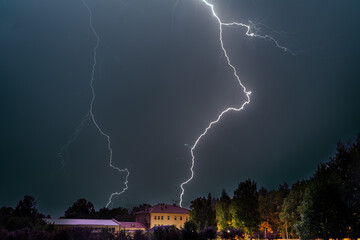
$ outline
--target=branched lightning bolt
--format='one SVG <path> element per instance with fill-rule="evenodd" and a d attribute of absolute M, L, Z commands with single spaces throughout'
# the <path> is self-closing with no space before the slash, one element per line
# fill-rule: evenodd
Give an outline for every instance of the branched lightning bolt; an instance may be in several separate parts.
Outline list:
<path fill-rule="evenodd" d="M 91 74 L 90 85 L 92 97 L 89 106 L 89 111 L 84 117 L 81 122 L 76 129 L 74 134 L 70 137 L 67 143 L 61 149 L 60 153 L 58 154 L 60 158 L 64 161 L 64 153 L 66 150 L 77 138 L 86 121 L 91 120 L 94 125 L 101 135 L 105 137 L 107 141 L 107 146 L 109 153 L 109 166 L 114 169 L 120 172 L 126 172 L 125 183 L 124 181 L 125 186 L 122 191 L 112 193 L 109 198 L 108 202 L 106 205 L 107 208 L 112 201 L 113 196 L 120 195 L 125 192 L 128 188 L 128 178 L 130 174 L 127 168 L 121 169 L 117 167 L 112 164 L 113 156 L 113 151 L 111 145 L 110 136 L 106 133 L 101 128 L 96 120 L 93 110 L 93 106 L 96 96 L 94 86 L 94 80 L 95 70 L 97 63 L 97 50 L 100 43 L 100 39 L 93 25 L 92 18 L 92 13 L 91 9 L 85 0 L 82 0 L 82 2 L 86 8 L 89 14 L 89 23 L 92 31 L 96 39 L 96 44 L 93 49 L 93 61 Z"/>
<path fill-rule="evenodd" d="M 125 188 L 123 188 L 123 190 L 119 192 L 115 192 L 110 195 L 108 202 L 105 207 L 108 207 L 112 200 L 113 196 L 118 195 L 120 195 L 125 192 L 128 188 L 128 178 L 130 174 L 130 173 L 127 168 L 123 169 L 121 169 L 117 167 L 112 164 L 113 155 L 113 151 L 111 147 L 111 145 L 110 136 L 103 131 L 100 127 L 95 118 L 93 111 L 93 104 L 95 100 L 96 95 L 95 94 L 94 85 L 93 87 L 94 79 L 95 69 L 97 62 L 96 57 L 97 53 L 97 49 L 99 45 L 100 41 L 100 39 L 93 25 L 92 20 L 92 12 L 85 0 L 81 0 L 86 7 L 89 13 L 89 20 L 90 26 L 96 38 L 96 44 L 93 50 L 93 61 L 92 72 L 91 76 L 90 85 L 92 96 L 92 98 L 90 104 L 89 114 L 93 123 L 96 127 L 100 133 L 102 135 L 106 138 L 107 142 L 107 146 L 109 151 L 109 166 L 116 170 L 120 172 L 126 172 L 126 176 L 124 184 L 125 184 Z"/>
<path fill-rule="evenodd" d="M 213 16 L 217 21 L 219 25 L 219 38 L 220 44 L 228 65 L 232 70 L 233 74 L 246 96 L 246 101 L 242 103 L 239 107 L 229 107 L 222 111 L 214 121 L 211 121 L 205 129 L 196 140 L 194 144 L 191 148 L 191 162 L 192 162 L 190 170 L 191 174 L 190 178 L 184 182 L 180 186 L 181 190 L 180 199 L 179 205 L 182 206 L 183 196 L 185 191 L 183 186 L 187 184 L 193 179 L 194 174 L 194 170 L 195 158 L 194 151 L 200 141 L 214 125 L 220 121 L 224 114 L 234 111 L 237 112 L 243 110 L 246 105 L 250 103 L 250 99 L 251 91 L 248 91 L 241 81 L 236 69 L 232 63 L 229 57 L 226 49 L 223 42 L 223 26 L 236 26 L 243 27 L 247 29 L 246 36 L 259 38 L 269 40 L 275 43 L 276 46 L 286 52 L 290 52 L 291 54 L 296 55 L 287 48 L 282 46 L 272 37 L 268 35 L 260 35 L 252 31 L 252 27 L 257 31 L 256 25 L 249 21 L 250 24 L 247 24 L 235 22 L 226 23 L 221 21 L 214 9 L 214 5 L 209 3 L 207 0 L 201 0 L 211 11 Z"/>

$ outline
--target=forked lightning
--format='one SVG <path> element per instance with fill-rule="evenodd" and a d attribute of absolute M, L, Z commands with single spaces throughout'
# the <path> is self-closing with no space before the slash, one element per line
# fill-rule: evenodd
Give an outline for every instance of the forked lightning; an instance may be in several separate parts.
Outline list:
<path fill-rule="evenodd" d="M 224 114 L 228 112 L 235 111 L 237 112 L 242 110 L 246 105 L 250 103 L 250 99 L 251 91 L 248 91 L 241 81 L 236 69 L 232 63 L 229 57 L 226 49 L 223 42 L 223 26 L 237 26 L 247 28 L 246 35 L 252 37 L 260 38 L 270 40 L 275 43 L 275 45 L 284 51 L 289 52 L 294 55 L 288 48 L 282 46 L 272 37 L 268 35 L 259 35 L 253 32 L 252 28 L 256 29 L 255 25 L 251 22 L 247 24 L 235 22 L 226 23 L 221 21 L 214 9 L 214 5 L 209 3 L 207 0 L 201 0 L 203 4 L 209 8 L 213 16 L 217 21 L 219 25 L 219 37 L 221 48 L 225 56 L 228 66 L 231 68 L 236 79 L 246 96 L 247 100 L 237 107 L 231 107 L 227 108 L 221 112 L 215 120 L 209 123 L 205 129 L 196 140 L 194 144 L 191 148 L 191 169 L 190 167 L 191 174 L 190 178 L 180 184 L 181 189 L 180 200 L 179 205 L 182 206 L 184 191 L 184 185 L 188 184 L 194 177 L 194 171 L 195 157 L 194 152 L 197 146 L 201 139 L 205 136 L 212 126 L 220 121 Z"/>
<path fill-rule="evenodd" d="M 93 110 L 93 105 L 96 97 L 95 90 L 93 85 L 94 83 L 94 79 L 95 71 L 97 63 L 97 50 L 100 43 L 100 39 L 93 25 L 92 18 L 92 13 L 91 9 L 85 0 L 82 0 L 82 2 L 86 8 L 89 14 L 89 23 L 92 31 L 96 39 L 96 43 L 93 49 L 93 61 L 91 74 L 90 85 L 92 97 L 89 106 L 89 110 L 76 129 L 74 134 L 70 138 L 66 144 L 62 147 L 59 154 L 58 154 L 61 159 L 64 165 L 64 156 L 68 147 L 76 140 L 78 136 L 80 131 L 83 127 L 85 122 L 91 119 L 92 122 L 101 135 L 105 137 L 107 142 L 107 146 L 109 153 L 109 166 L 114 169 L 120 172 L 125 172 L 126 174 L 124 183 L 125 187 L 121 191 L 112 193 L 109 197 L 106 207 L 108 207 L 112 201 L 112 198 L 117 195 L 120 195 L 125 192 L 128 188 L 128 178 L 130 174 L 127 168 L 121 169 L 117 167 L 112 164 L 113 156 L 113 151 L 111 145 L 110 136 L 106 133 L 101 128 L 96 120 Z"/>

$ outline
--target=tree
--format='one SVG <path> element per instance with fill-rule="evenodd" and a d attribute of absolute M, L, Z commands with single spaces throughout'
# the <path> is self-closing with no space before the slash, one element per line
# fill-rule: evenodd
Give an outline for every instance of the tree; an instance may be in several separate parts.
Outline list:
<path fill-rule="evenodd" d="M 360 133 L 359 133 L 355 142 L 355 143 L 348 142 L 347 144 L 340 142 L 337 145 L 337 150 L 335 155 L 327 165 L 332 172 L 336 172 L 340 178 L 341 184 L 343 186 L 343 190 L 342 194 L 344 199 L 344 203 L 346 207 L 346 211 L 344 219 L 345 228 L 344 237 L 349 237 L 356 238 L 360 233 L 360 165 Z"/>
<path fill-rule="evenodd" d="M 109 209 L 107 208 L 102 208 L 95 212 L 91 217 L 97 218 L 100 219 L 111 219 L 113 218 L 117 220 L 118 221 L 135 221 L 135 217 L 130 213 L 128 209 L 120 207 L 116 208 Z"/>
<path fill-rule="evenodd" d="M 288 196 L 289 192 L 289 188 L 286 182 L 284 185 L 279 185 L 278 189 L 274 191 L 273 206 L 273 210 L 274 212 L 272 220 L 271 219 L 270 224 L 273 230 L 281 231 L 280 232 L 283 238 L 284 238 L 289 235 L 288 234 L 287 230 L 287 226 L 285 226 L 284 222 L 281 221 L 280 216 L 280 212 L 281 214 L 284 199 Z"/>
<path fill-rule="evenodd" d="M 18 230 L 23 228 L 27 228 L 31 230 L 34 229 L 43 229 L 45 226 L 45 222 L 41 219 L 45 216 L 41 214 L 37 211 L 36 205 L 37 203 L 33 197 L 29 195 L 25 195 L 23 200 L 20 200 L 15 209 L 8 207 L 2 207 L 0 210 L 0 228 L 2 227 L 10 231 Z"/>
<path fill-rule="evenodd" d="M 231 204 L 231 199 L 224 189 L 223 191 L 222 189 L 222 193 L 220 198 L 216 205 L 216 219 L 219 230 L 221 230 L 230 226 L 231 226 L 232 218 L 230 210 Z"/>
<path fill-rule="evenodd" d="M 144 203 L 142 204 L 141 204 L 138 206 L 133 207 L 132 212 L 135 213 L 141 211 L 143 211 L 150 208 L 151 206 L 150 204 Z"/>
<path fill-rule="evenodd" d="M 15 209 L 15 212 L 14 212 L 16 216 L 21 217 L 37 218 L 39 215 L 38 211 L 36 207 L 37 203 L 33 197 L 29 195 L 25 195 L 23 200 L 20 200 L 18 204 Z"/>
<path fill-rule="evenodd" d="M 234 191 L 234 195 L 231 206 L 231 213 L 233 217 L 233 226 L 236 228 L 240 228 L 245 230 L 247 234 L 251 235 L 257 230 L 260 223 L 259 207 L 257 187 L 256 183 L 249 179 L 244 182 L 239 183 L 238 188 Z"/>
<path fill-rule="evenodd" d="M 272 229 L 270 224 L 275 217 L 274 215 L 275 213 L 273 205 L 273 196 L 272 192 L 269 193 L 266 189 L 262 187 L 259 191 L 258 193 L 259 209 L 260 221 L 261 223 L 259 227 L 260 232 L 257 233 L 258 235 L 264 237 L 262 238 L 267 238 L 267 234 L 268 232 L 272 232 Z"/>
<path fill-rule="evenodd" d="M 305 195 L 300 207 L 301 219 L 299 226 L 299 231 L 301 239 L 308 240 L 306 239 L 321 238 L 327 240 L 330 238 L 343 238 L 345 228 L 344 223 L 346 208 L 345 204 L 344 204 L 342 192 L 343 192 L 341 181 L 336 172 L 331 171 L 326 164 L 320 164 L 314 177 L 310 181 L 306 188 Z"/>
<path fill-rule="evenodd" d="M 182 230 L 182 239 L 191 240 L 196 240 L 198 239 L 197 226 L 195 222 L 191 220 L 186 222 L 185 221 L 184 228 Z"/>
<path fill-rule="evenodd" d="M 191 207 L 190 218 L 197 226 L 197 229 L 200 230 L 204 229 L 205 227 L 212 226 L 216 226 L 215 218 L 216 218 L 215 208 L 214 204 L 215 205 L 210 193 L 209 194 L 207 199 L 203 197 L 199 198 L 197 198 L 191 202 L 190 209 Z"/>
<path fill-rule="evenodd" d="M 304 197 L 305 191 L 305 189 L 307 182 L 305 181 L 294 183 L 289 194 L 284 200 L 282 209 L 279 215 L 280 219 L 284 224 L 287 233 L 287 237 L 285 238 L 289 238 L 289 234 L 292 238 L 298 237 L 298 233 L 296 229 L 296 224 L 301 220 L 299 207 Z"/>
<path fill-rule="evenodd" d="M 64 218 L 91 218 L 94 214 L 95 212 L 94 205 L 90 202 L 85 199 L 81 198 L 83 199 L 78 199 L 72 206 L 68 208 L 65 212 Z"/>

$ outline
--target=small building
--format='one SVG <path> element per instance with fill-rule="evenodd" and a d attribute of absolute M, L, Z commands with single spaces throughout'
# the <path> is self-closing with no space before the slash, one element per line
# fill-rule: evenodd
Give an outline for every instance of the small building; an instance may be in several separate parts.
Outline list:
<path fill-rule="evenodd" d="M 160 204 L 156 205 L 142 211 L 135 213 L 136 217 L 136 222 L 142 223 L 148 230 L 154 227 L 159 226 L 173 225 L 179 229 L 183 228 L 185 222 L 190 220 L 190 212 L 189 210 L 176 205 Z"/>
<path fill-rule="evenodd" d="M 141 223 L 137 222 L 119 222 L 120 224 L 120 231 L 124 231 L 132 233 L 139 230 L 144 231 L 146 231 L 146 226 Z"/>
<path fill-rule="evenodd" d="M 117 221 L 114 219 L 51 219 L 45 218 L 44 221 L 48 224 L 52 224 L 58 227 L 60 230 L 69 228 L 80 227 L 85 228 L 89 228 L 96 232 L 100 232 L 104 230 L 111 232 L 118 233 L 121 229 L 121 224 Z"/>

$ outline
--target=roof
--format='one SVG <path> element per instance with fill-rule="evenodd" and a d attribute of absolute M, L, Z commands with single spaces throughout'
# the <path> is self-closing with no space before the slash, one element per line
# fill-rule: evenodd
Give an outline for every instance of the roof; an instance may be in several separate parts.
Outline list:
<path fill-rule="evenodd" d="M 185 214 L 189 214 L 190 211 L 189 210 L 176 205 L 160 204 L 158 204 L 142 211 L 140 211 L 134 214 L 154 213 L 172 213 Z"/>
<path fill-rule="evenodd" d="M 135 222 L 119 222 L 121 226 L 121 228 L 128 228 L 126 229 L 135 228 L 142 228 L 146 229 L 145 225 L 141 224 L 143 223 Z"/>
<path fill-rule="evenodd" d="M 113 226 L 119 226 L 120 223 L 113 219 L 44 219 L 45 222 L 49 224 L 60 225 L 69 225 L 73 226 L 80 225 L 94 225 Z"/>

